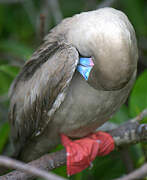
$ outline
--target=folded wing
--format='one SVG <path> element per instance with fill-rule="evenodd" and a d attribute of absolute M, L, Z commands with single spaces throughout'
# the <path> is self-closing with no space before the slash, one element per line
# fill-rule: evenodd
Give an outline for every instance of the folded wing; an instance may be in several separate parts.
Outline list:
<path fill-rule="evenodd" d="M 45 42 L 33 55 L 31 59 L 26 63 L 17 77 L 14 81 L 11 87 L 10 91 L 10 95 L 11 99 L 10 106 L 9 118 L 11 125 L 11 134 L 13 135 L 12 140 L 15 146 L 17 153 L 24 143 L 33 137 L 41 134 L 45 128 L 51 120 L 54 114 L 64 100 L 67 90 L 72 78 L 76 68 L 78 62 L 79 56 L 77 50 L 73 47 L 69 45 L 63 43 L 53 42 Z"/>

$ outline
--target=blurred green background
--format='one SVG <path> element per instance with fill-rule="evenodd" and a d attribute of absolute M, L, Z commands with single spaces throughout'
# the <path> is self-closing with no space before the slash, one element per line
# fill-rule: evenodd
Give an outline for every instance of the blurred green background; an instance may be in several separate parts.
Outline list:
<path fill-rule="evenodd" d="M 51 28 L 62 20 L 62 19 L 84 11 L 96 9 L 107 5 L 111 2 L 113 7 L 121 10 L 126 13 L 135 28 L 138 41 L 139 53 L 138 73 L 136 82 L 132 91 L 125 105 L 123 105 L 119 112 L 110 121 L 118 125 L 123 122 L 135 116 L 144 109 L 147 108 L 147 34 L 147 0 L 109 0 L 107 1 L 93 0 L 23 0 L 0 0 L 0 154 L 11 154 L 11 151 L 9 137 L 9 125 L 7 119 L 9 103 L 8 96 L 8 90 L 12 81 L 16 76 L 24 62 L 30 57 L 37 47 L 41 44 L 43 36 L 48 33 Z M 99 157 L 94 161 L 94 165 L 92 169 L 87 169 L 80 173 L 69 178 L 75 180 L 93 180 L 97 179 L 104 180 L 110 180 L 124 175 L 139 167 L 147 161 L 147 144 L 141 143 L 136 145 L 125 147 L 116 152 L 114 152 L 107 156 L 103 157 Z M 62 167 L 53 171 L 62 176 L 66 177 L 66 167 Z M 147 123 L 147 117 L 142 121 Z"/>

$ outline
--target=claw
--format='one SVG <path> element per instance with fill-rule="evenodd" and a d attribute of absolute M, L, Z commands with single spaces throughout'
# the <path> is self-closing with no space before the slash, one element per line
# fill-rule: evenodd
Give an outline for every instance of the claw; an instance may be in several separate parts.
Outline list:
<path fill-rule="evenodd" d="M 142 133 L 144 130 L 147 131 L 147 124 L 140 124 L 140 125 L 137 129 L 137 133 L 139 134 L 143 134 Z"/>

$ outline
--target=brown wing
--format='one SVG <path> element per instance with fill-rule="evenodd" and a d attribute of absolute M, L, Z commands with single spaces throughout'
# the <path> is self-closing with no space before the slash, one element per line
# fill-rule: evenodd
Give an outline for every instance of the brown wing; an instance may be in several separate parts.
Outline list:
<path fill-rule="evenodd" d="M 30 138 L 38 135 L 43 132 L 44 129 L 52 118 L 52 117 L 55 112 L 59 107 L 64 100 L 67 90 L 72 78 L 76 68 L 78 62 L 79 56 L 77 51 L 74 47 L 64 44 L 58 44 L 57 42 L 51 43 L 45 43 L 39 50 L 35 52 L 31 59 L 26 63 L 12 85 L 10 91 L 10 95 L 11 99 L 10 108 L 9 118 L 11 126 L 11 133 L 12 139 L 16 149 L 18 149 L 17 145 L 20 146 L 26 142 Z"/>

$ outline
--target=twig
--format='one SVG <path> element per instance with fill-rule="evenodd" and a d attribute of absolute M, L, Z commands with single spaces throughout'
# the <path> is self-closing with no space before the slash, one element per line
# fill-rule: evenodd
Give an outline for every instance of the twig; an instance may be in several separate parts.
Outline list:
<path fill-rule="evenodd" d="M 44 35 L 46 35 L 51 27 L 51 12 L 49 11 L 49 7 L 48 0 L 45 0 L 43 4 L 42 2 L 42 8 L 41 6 L 40 14 L 43 14 L 45 17 L 45 22 L 44 31 Z"/>
<path fill-rule="evenodd" d="M 0 180 L 2 180 L 11 179 L 11 180 L 15 178 L 15 180 L 19 180 L 23 179 L 23 180 L 34 177 L 38 177 L 43 178 L 47 180 L 65 180 L 65 178 L 60 177 L 50 172 L 49 174 L 47 171 L 39 169 L 39 168 L 32 166 L 34 165 L 26 164 L 25 163 L 9 158 L 4 156 L 0 156 L 0 165 L 2 165 L 9 168 L 17 169 L 22 171 L 24 171 L 19 173 L 27 172 L 25 173 L 29 173 L 28 176 L 22 178 L 20 174 L 19 176 L 16 172 L 16 175 L 13 175 L 11 176 L 12 173 L 9 173 L 9 176 L 5 175 L 7 176 L 0 177 Z"/>
<path fill-rule="evenodd" d="M 37 22 L 38 36 L 40 35 L 43 37 L 39 37 L 41 38 L 41 42 L 42 41 L 44 37 L 48 32 L 51 27 L 50 28 L 51 22 L 51 14 L 49 9 L 48 0 L 44 0 L 44 1 L 41 5 L 39 14 L 41 15 L 38 17 L 37 18 Z M 42 35 L 41 34 L 41 32 L 43 32 Z M 44 23 L 44 25 L 41 24 Z"/>
<path fill-rule="evenodd" d="M 147 116 L 147 109 L 144 109 L 139 115 L 132 119 L 132 121 L 140 121 L 145 117 Z"/>
<path fill-rule="evenodd" d="M 143 165 L 143 166 L 129 174 L 121 178 L 116 179 L 118 180 L 138 180 L 143 178 L 147 176 L 147 163 Z"/>
<path fill-rule="evenodd" d="M 129 145 L 135 143 L 136 143 L 147 140 L 147 124 L 139 124 L 139 122 L 138 121 L 134 121 L 135 117 L 132 122 L 132 120 L 131 120 L 123 124 L 117 128 L 112 130 L 108 131 L 112 136 L 115 142 L 115 148 L 121 147 L 125 145 Z M 64 148 L 63 150 L 53 153 L 45 155 L 38 159 L 29 163 L 29 165 L 45 170 L 51 170 L 58 167 L 66 164 L 66 151 Z M 7 180 L 13 180 L 15 176 L 15 180 L 25 180 L 26 180 L 35 176 L 31 175 L 30 175 L 20 171 L 14 171 L 12 172 L 7 174 L 1 177 L 2 178 L 6 178 L 4 179 L 0 179 L 0 180 L 4 180 L 7 178 Z M 140 118 L 144 118 L 146 115 L 146 110 L 140 114 Z"/>
<path fill-rule="evenodd" d="M 44 14 L 40 14 L 40 37 L 41 41 L 42 41 L 45 35 L 45 15 Z"/>

